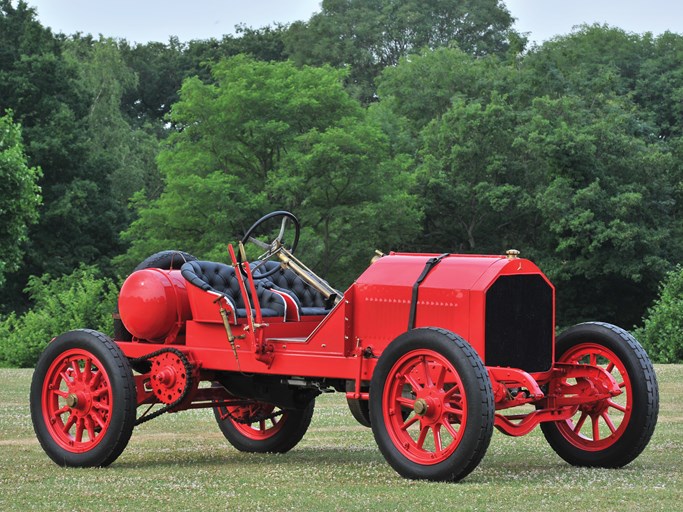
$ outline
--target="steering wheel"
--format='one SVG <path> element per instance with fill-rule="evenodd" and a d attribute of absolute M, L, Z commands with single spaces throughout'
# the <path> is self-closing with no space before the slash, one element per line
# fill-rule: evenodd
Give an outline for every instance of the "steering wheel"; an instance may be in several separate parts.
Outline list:
<path fill-rule="evenodd" d="M 241 241 L 243 245 L 250 242 L 267 251 L 257 258 L 262 262 L 255 266 L 252 272 L 253 273 L 267 261 L 281 251 L 285 246 L 284 237 L 288 222 L 292 223 L 294 227 L 294 239 L 290 248 L 286 250 L 293 254 L 299 242 L 300 230 L 300 225 L 298 220 L 292 213 L 285 211 L 274 211 L 264 216 L 254 223 L 247 231 Z M 278 217 L 282 218 L 278 235 L 270 242 L 265 242 L 256 237 L 257 229 L 270 220 Z M 259 272 L 258 277 L 261 278 L 270 276 L 277 272 L 280 268 L 276 267 L 271 270 L 266 272 Z M 238 251 L 237 259 L 240 269 L 242 261 L 242 251 Z"/>

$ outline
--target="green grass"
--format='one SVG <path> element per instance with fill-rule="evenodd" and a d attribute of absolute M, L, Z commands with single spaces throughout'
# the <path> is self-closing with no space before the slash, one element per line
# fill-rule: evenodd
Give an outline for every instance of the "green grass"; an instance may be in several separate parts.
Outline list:
<path fill-rule="evenodd" d="M 484 460 L 472 474 L 459 484 L 418 482 L 402 479 L 385 463 L 374 442 L 371 431 L 355 423 L 341 394 L 323 396 L 318 400 L 313 422 L 302 443 L 285 455 L 258 455 L 238 453 L 224 440 L 209 410 L 189 411 L 163 417 L 136 428 L 127 449 L 113 465 L 105 469 L 60 469 L 43 453 L 34 436 L 27 404 L 31 370 L 0 369 L 0 510 L 161 510 L 344 510 L 385 510 L 626 511 L 681 511 L 683 500 L 683 410 L 679 400 L 683 395 L 683 365 L 657 365 L 661 402 L 658 427 L 646 451 L 625 469 L 611 470 L 576 468 L 567 465 L 551 450 L 538 429 L 523 438 L 510 438 L 496 432 Z"/>

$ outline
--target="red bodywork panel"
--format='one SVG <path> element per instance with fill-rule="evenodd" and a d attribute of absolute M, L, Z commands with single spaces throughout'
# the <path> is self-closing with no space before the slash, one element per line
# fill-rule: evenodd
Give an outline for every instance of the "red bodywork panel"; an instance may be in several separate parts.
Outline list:
<path fill-rule="evenodd" d="M 451 255 L 440 262 L 427 276 L 419 288 L 419 298 L 417 304 L 415 327 L 431 326 L 444 328 L 459 335 L 469 342 L 486 363 L 484 337 L 485 313 L 485 292 L 500 275 L 540 274 L 552 289 L 551 284 L 538 268 L 530 260 L 491 256 Z M 364 346 L 371 346 L 377 355 L 395 338 L 407 330 L 413 285 L 432 255 L 393 253 L 380 259 L 366 270 L 353 285 L 354 307 L 353 335 L 362 340 Z"/>
<path fill-rule="evenodd" d="M 232 320 L 240 371 L 307 377 L 353 379 L 369 380 L 378 357 L 390 342 L 407 330 L 413 286 L 433 254 L 407 254 L 394 253 L 381 258 L 369 267 L 344 294 L 343 298 L 326 317 L 305 317 L 299 321 L 291 321 L 280 318 L 263 318 L 265 325 L 260 328 L 267 350 L 273 353 L 272 361 L 267 364 L 255 357 L 255 339 L 245 319 Z M 538 274 L 547 280 L 536 266 L 528 260 L 493 256 L 474 256 L 450 255 L 433 268 L 419 287 L 415 327 L 428 326 L 440 327 L 458 334 L 468 341 L 486 363 L 485 344 L 485 292 L 501 275 Z M 127 289 L 127 281 L 123 288 L 120 303 L 122 312 L 128 309 L 128 301 L 140 304 L 146 300 L 169 318 L 174 310 L 178 315 L 169 321 L 168 330 L 177 322 L 182 323 L 184 335 L 165 343 L 184 344 L 203 370 L 238 371 L 238 365 L 228 341 L 215 295 L 185 282 L 181 295 L 191 306 L 191 320 L 185 321 L 184 309 L 175 305 L 162 309 L 159 287 L 147 285 L 140 288 L 138 296 Z M 132 343 L 119 343 L 128 357 L 140 357 L 164 345 L 135 338 Z M 178 278 L 179 271 L 154 270 L 162 282 Z M 138 271 L 128 278 L 140 282 L 136 275 L 143 271 Z M 137 311 L 134 317 L 137 326 L 141 312 Z M 147 290 L 152 297 L 143 298 Z M 124 324 L 128 318 L 122 313 Z M 362 353 L 373 357 L 359 357 Z M 163 287 L 164 296 L 169 292 Z"/>

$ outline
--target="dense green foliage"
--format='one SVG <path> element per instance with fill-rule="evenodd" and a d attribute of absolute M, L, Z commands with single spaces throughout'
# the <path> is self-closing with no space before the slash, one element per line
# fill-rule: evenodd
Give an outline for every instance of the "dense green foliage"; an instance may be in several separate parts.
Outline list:
<path fill-rule="evenodd" d="M 19 127 L 13 124 L 11 116 L 0 116 L 0 197 L 2 201 L 0 208 L 0 246 L 2 250 L 0 257 L 0 286 L 4 281 L 6 272 L 18 270 L 22 252 L 22 243 L 26 241 L 27 226 L 37 220 L 38 216 L 37 208 L 41 199 L 37 181 L 40 176 L 40 170 L 27 165 L 26 158 L 21 140 L 21 133 Z"/>
<path fill-rule="evenodd" d="M 339 289 L 349 284 L 365 266 L 374 249 L 498 253 L 514 247 L 539 264 L 557 286 L 558 326 L 596 318 L 629 327 L 641 324 L 643 313 L 656 297 L 661 279 L 680 262 L 683 246 L 683 119 L 680 104 L 683 88 L 683 35 L 632 34 L 609 26 L 584 26 L 539 46 L 527 47 L 502 1 L 323 0 L 320 11 L 306 21 L 256 29 L 240 27 L 235 35 L 199 41 L 138 44 L 88 36 L 55 34 L 41 25 L 23 0 L 0 0 L 0 116 L 12 135 L 15 163 L 0 168 L 7 190 L 0 188 L 1 205 L 17 204 L 15 221 L 1 220 L 0 235 L 11 240 L 0 261 L 0 278 L 6 276 L 0 308 L 15 323 L 37 300 L 22 292 L 32 275 L 66 276 L 83 264 L 95 266 L 109 278 L 125 274 L 150 253 L 175 247 L 200 257 L 226 260 L 225 244 L 235 241 L 255 219 L 274 209 L 290 209 L 303 221 L 300 257 Z M 30 175 L 21 196 L 12 185 L 23 175 Z M 44 203 L 36 218 L 38 172 Z"/>
<path fill-rule="evenodd" d="M 113 329 L 111 313 L 114 309 L 119 289 L 112 280 L 102 277 L 96 268 L 82 266 L 70 274 L 54 279 L 48 274 L 38 277 L 30 277 L 27 290 L 34 305 L 32 309 L 20 315 L 12 313 L 0 322 L 0 362 L 14 366 L 33 366 L 38 357 L 48 342 L 58 334 L 85 326 L 112 335 Z"/>
<path fill-rule="evenodd" d="M 678 266 L 665 277 L 661 287 L 659 296 L 652 306 L 646 313 L 643 327 L 637 329 L 635 333 L 653 360 L 667 363 L 683 361 L 683 268 Z"/>

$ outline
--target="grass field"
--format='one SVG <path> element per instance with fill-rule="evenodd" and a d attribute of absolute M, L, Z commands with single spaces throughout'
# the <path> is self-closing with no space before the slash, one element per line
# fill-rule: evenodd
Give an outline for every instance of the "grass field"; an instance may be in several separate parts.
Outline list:
<path fill-rule="evenodd" d="M 416 482 L 402 479 L 385 463 L 374 442 L 371 431 L 355 423 L 341 394 L 323 396 L 318 399 L 312 425 L 302 443 L 285 455 L 242 454 L 231 447 L 223 437 L 208 409 L 168 415 L 137 427 L 125 452 L 107 469 L 60 469 L 44 454 L 34 436 L 27 404 L 31 370 L 0 369 L 0 510 L 198 510 L 202 511 L 233 510 L 359 510 L 602 511 L 683 511 L 683 387 L 683 365 L 657 365 L 661 403 L 658 426 L 650 444 L 637 460 L 621 470 L 582 469 L 569 466 L 552 452 L 538 429 L 524 438 L 509 438 L 496 432 L 482 464 L 459 484 Z"/>

